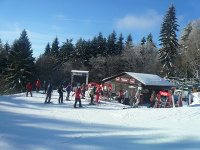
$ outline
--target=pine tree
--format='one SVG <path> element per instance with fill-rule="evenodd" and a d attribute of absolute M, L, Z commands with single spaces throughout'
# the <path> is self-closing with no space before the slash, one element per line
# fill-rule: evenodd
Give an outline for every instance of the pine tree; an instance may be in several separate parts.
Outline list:
<path fill-rule="evenodd" d="M 98 44 L 97 38 L 95 35 L 91 42 L 91 48 L 90 46 L 91 50 L 90 51 L 92 56 L 97 57 L 98 53 L 98 48 L 97 44 Z"/>
<path fill-rule="evenodd" d="M 8 55 L 8 54 L 11 48 L 8 42 L 6 42 L 5 46 L 4 44 L 4 49 L 6 53 L 7 57 Z"/>
<path fill-rule="evenodd" d="M 84 39 L 80 38 L 77 42 L 75 46 L 75 53 L 76 53 L 75 57 L 76 61 L 78 58 L 79 62 L 83 62 L 80 64 L 84 63 L 85 65 L 89 64 L 86 62 L 88 62 L 90 55 L 90 51 L 87 43 Z"/>
<path fill-rule="evenodd" d="M 141 41 L 141 45 L 144 45 L 146 42 L 146 38 L 144 36 Z"/>
<path fill-rule="evenodd" d="M 115 30 L 113 30 L 113 32 L 108 36 L 107 47 L 108 51 L 108 55 L 113 55 L 117 53 L 117 44 L 116 43 L 117 39 Z"/>
<path fill-rule="evenodd" d="M 2 52 L 3 48 L 3 44 L 1 38 L 0 40 L 0 49 Z"/>
<path fill-rule="evenodd" d="M 153 40 L 153 36 L 150 32 L 147 37 L 147 42 L 146 46 L 147 48 L 147 52 L 148 54 L 152 54 L 156 47 L 156 45 L 154 41 Z"/>
<path fill-rule="evenodd" d="M 102 55 L 103 57 L 106 52 L 106 43 L 101 32 L 100 32 L 97 38 L 97 51 L 99 55 L 100 53 L 101 57 Z"/>
<path fill-rule="evenodd" d="M 124 39 L 122 33 L 121 33 L 118 39 L 117 44 L 117 49 L 116 54 L 118 55 L 122 54 L 122 53 L 124 49 L 124 45 L 123 41 Z"/>
<path fill-rule="evenodd" d="M 23 30 L 19 39 L 14 41 L 8 56 L 8 62 L 9 66 L 7 71 L 6 74 L 7 88 L 8 88 L 7 92 L 11 92 L 13 93 L 25 91 L 24 90 L 27 83 L 32 81 L 34 76 L 34 60 L 36 60 L 32 57 L 32 53 L 31 44 L 29 41 L 26 30 Z"/>
<path fill-rule="evenodd" d="M 182 39 L 185 43 L 187 41 L 191 32 L 193 28 L 192 27 L 192 22 L 190 21 L 186 27 L 185 27 L 183 32 L 185 32 L 181 34 L 183 34 L 181 37 L 181 41 Z"/>
<path fill-rule="evenodd" d="M 162 43 L 158 44 L 162 46 L 159 51 L 160 55 L 159 61 L 160 60 L 163 66 L 162 65 L 162 69 L 165 73 L 168 76 L 172 75 L 173 71 L 173 63 L 176 56 L 177 50 L 179 46 L 177 37 L 176 32 L 177 31 L 179 31 L 178 28 L 177 20 L 175 10 L 173 3 L 172 3 L 169 8 L 164 18 L 161 27 L 160 34 L 159 38 L 160 37 L 159 41 Z"/>
<path fill-rule="evenodd" d="M 8 63 L 7 58 L 7 52 L 5 48 L 4 46 L 3 48 L 3 44 L 1 40 L 0 38 L 0 84 L 1 82 L 0 91 L 0 95 L 3 94 L 4 94 L 5 88 L 4 84 L 5 86 L 5 71 L 7 68 L 7 61 Z"/>
<path fill-rule="evenodd" d="M 45 55 L 50 55 L 51 54 L 51 50 L 50 43 L 48 42 L 45 48 L 44 56 Z"/>
<path fill-rule="evenodd" d="M 8 63 L 8 54 L 10 50 L 10 46 L 9 45 L 7 41 L 6 43 L 3 48 L 3 42 L 1 46 L 1 38 L 0 40 L 0 74 L 5 72 L 6 67 L 7 69 Z"/>
<path fill-rule="evenodd" d="M 107 38 L 104 37 L 103 42 L 104 51 L 103 52 L 101 55 L 104 57 L 107 56 L 108 52 L 107 43 Z"/>
<path fill-rule="evenodd" d="M 153 43 L 153 36 L 150 32 L 147 37 L 147 43 Z"/>
<path fill-rule="evenodd" d="M 91 55 L 90 46 L 91 46 L 90 43 L 91 45 L 90 40 L 86 41 L 85 41 L 83 46 L 84 46 L 85 53 L 84 56 L 84 65 L 87 66 L 89 65 L 89 59 L 93 56 Z"/>
<path fill-rule="evenodd" d="M 0 38 L 0 73 L 1 75 L 4 69 L 5 71 L 7 60 L 6 52 L 3 46 L 3 44 Z"/>
<path fill-rule="evenodd" d="M 74 46 L 72 43 L 73 39 L 66 39 L 66 43 L 65 41 L 62 46 L 60 48 L 60 56 L 63 62 L 65 62 L 69 60 L 69 58 L 73 56 Z"/>
<path fill-rule="evenodd" d="M 52 45 L 51 54 L 55 56 L 59 56 L 59 42 L 57 37 L 56 37 L 53 42 Z"/>
<path fill-rule="evenodd" d="M 125 46 L 127 50 L 133 48 L 134 47 L 133 43 L 133 39 L 131 33 L 129 33 L 129 35 L 127 37 L 125 44 Z"/>

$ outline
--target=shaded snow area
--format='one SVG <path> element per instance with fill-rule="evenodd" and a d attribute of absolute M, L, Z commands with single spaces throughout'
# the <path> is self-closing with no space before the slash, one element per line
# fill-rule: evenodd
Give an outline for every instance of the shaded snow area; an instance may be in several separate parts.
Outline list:
<path fill-rule="evenodd" d="M 45 94 L 37 93 L 33 93 L 33 97 L 26 97 L 24 93 L 6 96 L 0 96 L 0 150 L 130 150 L 169 150 L 200 150 L 200 106 L 198 97 L 195 101 L 196 103 L 189 106 L 185 105 L 179 108 L 156 108 L 158 109 L 144 107 L 123 109 L 125 106 L 114 100 L 108 101 L 99 101 L 102 103 L 95 105 L 88 105 L 89 100 L 85 99 L 82 99 L 83 108 L 73 108 L 74 100 L 73 96 L 70 101 L 66 101 L 62 104 L 57 104 L 58 94 L 55 90 L 52 96 L 52 103 L 48 104 L 44 104 Z"/>

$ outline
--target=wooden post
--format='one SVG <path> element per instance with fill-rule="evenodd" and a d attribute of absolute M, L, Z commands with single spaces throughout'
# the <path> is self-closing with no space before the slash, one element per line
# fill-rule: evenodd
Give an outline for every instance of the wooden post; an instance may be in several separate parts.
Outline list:
<path fill-rule="evenodd" d="M 172 98 L 173 108 L 175 108 L 174 97 L 172 94 Z"/>
<path fill-rule="evenodd" d="M 189 106 L 191 103 L 191 95 L 189 95 Z"/>
<path fill-rule="evenodd" d="M 179 98 L 179 102 L 178 103 L 179 107 L 182 107 L 183 106 L 182 101 L 182 93 L 180 93 Z"/>

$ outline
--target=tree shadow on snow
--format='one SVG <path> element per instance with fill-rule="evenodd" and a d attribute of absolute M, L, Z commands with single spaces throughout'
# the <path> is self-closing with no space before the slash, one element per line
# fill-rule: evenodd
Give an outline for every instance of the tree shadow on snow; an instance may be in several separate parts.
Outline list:
<path fill-rule="evenodd" d="M 190 105 L 190 107 L 200 107 L 200 104 L 193 104 L 195 105 Z"/>
<path fill-rule="evenodd" d="M 0 111 L 0 131 L 1 135 L 0 139 L 0 143 L 3 142 L 9 141 L 9 144 L 15 148 L 16 150 L 27 149 L 27 145 L 29 149 L 42 149 L 59 150 L 70 149 L 74 150 L 79 149 L 83 150 L 87 149 L 111 149 L 115 150 L 128 149 L 144 149 L 148 150 L 173 149 L 179 150 L 188 149 L 198 149 L 200 146 L 200 141 L 195 140 L 195 137 L 189 137 L 177 140 L 178 141 L 164 142 L 162 143 L 158 141 L 168 138 L 168 135 L 161 135 L 157 132 L 158 128 L 146 128 L 132 127 L 118 126 L 97 124 L 87 123 L 79 121 L 61 120 L 59 119 L 47 118 L 44 116 L 34 116 L 23 114 L 12 113 L 8 112 Z M 1 149 L 1 143 L 0 146 Z"/>

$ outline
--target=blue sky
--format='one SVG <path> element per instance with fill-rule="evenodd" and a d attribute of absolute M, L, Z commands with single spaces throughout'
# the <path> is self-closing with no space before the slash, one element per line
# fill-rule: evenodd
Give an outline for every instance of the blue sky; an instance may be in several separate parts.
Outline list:
<path fill-rule="evenodd" d="M 55 0 L 0 0 L 0 38 L 4 44 L 8 41 L 11 45 L 15 39 L 19 38 L 22 31 L 24 28 L 28 32 L 28 36 L 32 44 L 33 56 L 36 57 L 43 53 L 48 42 L 52 43 L 57 35 L 60 45 L 68 39 L 73 39 L 74 44 L 80 37 L 86 40 L 91 39 L 96 35 L 97 37 L 100 31 L 103 35 L 106 38 L 115 29 L 118 38 L 121 32 L 125 40 L 130 32 L 132 36 L 134 44 L 141 41 L 142 37 L 147 35 L 151 32 L 156 43 L 159 44 L 159 32 L 163 18 L 171 3 L 173 2 L 176 10 L 176 16 L 181 30 L 188 24 L 189 20 L 197 20 L 200 16 L 200 0 Z M 178 31 L 178 36 L 181 34 Z"/>

